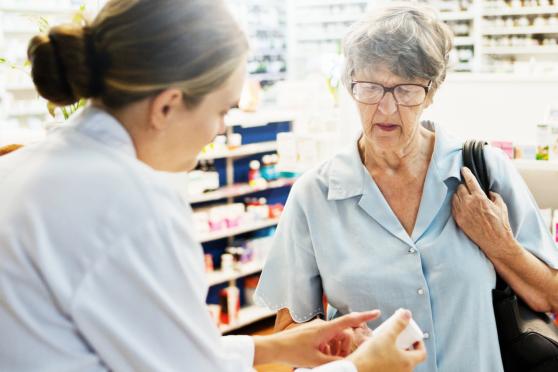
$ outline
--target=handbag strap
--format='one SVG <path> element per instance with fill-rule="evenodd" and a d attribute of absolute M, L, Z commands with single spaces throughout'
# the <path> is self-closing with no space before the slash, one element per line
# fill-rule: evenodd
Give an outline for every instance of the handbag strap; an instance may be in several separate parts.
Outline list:
<path fill-rule="evenodd" d="M 487 196 L 489 196 L 490 184 L 488 173 L 488 168 L 486 165 L 484 154 L 484 147 L 488 144 L 486 141 L 478 140 L 467 140 L 464 144 L 462 149 L 463 163 L 465 167 L 469 168 L 478 181 L 482 189 Z M 496 271 L 497 278 L 496 285 L 496 289 L 501 291 L 512 292 L 509 286 Z"/>

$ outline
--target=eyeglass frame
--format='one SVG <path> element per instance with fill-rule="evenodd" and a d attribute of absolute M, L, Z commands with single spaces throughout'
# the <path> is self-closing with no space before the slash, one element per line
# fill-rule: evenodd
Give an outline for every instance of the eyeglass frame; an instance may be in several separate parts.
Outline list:
<path fill-rule="evenodd" d="M 393 97 L 395 101 L 398 106 L 409 107 L 414 107 L 422 105 L 424 103 L 429 92 L 432 87 L 432 80 L 430 80 L 427 86 L 420 84 L 410 83 L 398 84 L 392 87 L 386 87 L 381 84 L 369 81 L 365 81 L 353 80 L 351 83 L 351 96 L 358 102 L 367 105 L 374 105 L 379 104 L 386 94 L 391 92 Z M 404 86 L 409 85 L 421 87 L 425 89 L 425 97 L 421 103 L 413 105 L 400 104 L 397 99 L 395 95 L 395 89 L 400 86 Z M 381 98 L 375 103 L 367 103 L 359 101 L 354 95 L 354 86 L 359 83 L 374 84 L 382 87 L 384 92 Z"/>

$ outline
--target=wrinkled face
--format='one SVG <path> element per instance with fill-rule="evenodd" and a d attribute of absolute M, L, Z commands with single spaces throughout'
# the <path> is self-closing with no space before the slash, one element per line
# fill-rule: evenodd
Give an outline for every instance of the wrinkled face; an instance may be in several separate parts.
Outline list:
<path fill-rule="evenodd" d="M 385 94 L 377 104 L 367 104 L 356 101 L 360 115 L 365 143 L 381 151 L 396 151 L 405 149 L 418 134 L 420 125 L 420 118 L 424 109 L 430 105 L 432 97 L 432 91 L 427 94 L 423 103 L 413 106 L 406 106 L 398 105 L 392 91 Z M 395 75 L 386 66 L 380 66 L 374 70 L 354 72 L 353 81 L 361 81 L 379 84 L 386 88 L 390 88 L 400 84 L 417 84 L 428 87 L 429 81 L 424 79 L 407 80 Z M 418 87 L 413 87 L 409 90 L 400 88 L 397 93 L 399 97 L 405 98 L 408 94 L 418 94 L 413 89 L 422 89 Z M 372 90 L 361 93 L 364 94 L 374 94 Z"/>

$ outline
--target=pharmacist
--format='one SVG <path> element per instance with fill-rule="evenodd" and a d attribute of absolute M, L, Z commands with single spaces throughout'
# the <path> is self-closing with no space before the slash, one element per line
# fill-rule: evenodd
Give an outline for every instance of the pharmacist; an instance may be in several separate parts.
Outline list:
<path fill-rule="evenodd" d="M 283 333 L 262 337 L 221 337 L 205 306 L 206 289 L 201 248 L 195 239 L 190 208 L 165 181 L 161 173 L 193 169 L 198 152 L 223 128 L 223 119 L 229 108 L 237 101 L 245 73 L 247 40 L 220 1 L 148 0 L 110 0 L 89 28 L 73 25 L 53 27 L 48 34 L 34 37 L 28 47 L 33 79 L 41 96 L 62 106 L 90 97 L 93 104 L 73 119 L 71 124 L 37 145 L 17 150 L 0 159 L 0 370 L 13 372 L 46 370 L 61 371 L 249 371 L 253 364 L 278 362 L 325 371 L 410 371 L 426 357 L 422 342 L 414 350 L 402 351 L 395 347 L 396 338 L 409 322 L 410 312 L 401 310 L 390 320 L 387 332 L 371 337 L 344 360 L 352 330 L 378 317 L 378 312 L 355 313 L 331 322 L 317 322 Z"/>

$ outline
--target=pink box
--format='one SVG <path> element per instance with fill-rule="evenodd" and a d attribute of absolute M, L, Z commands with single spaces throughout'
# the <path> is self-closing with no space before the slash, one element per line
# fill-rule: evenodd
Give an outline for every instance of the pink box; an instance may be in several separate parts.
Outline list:
<path fill-rule="evenodd" d="M 491 144 L 494 147 L 500 148 L 502 150 L 507 154 L 510 159 L 514 159 L 514 151 L 513 142 L 507 141 L 492 141 Z"/>

